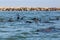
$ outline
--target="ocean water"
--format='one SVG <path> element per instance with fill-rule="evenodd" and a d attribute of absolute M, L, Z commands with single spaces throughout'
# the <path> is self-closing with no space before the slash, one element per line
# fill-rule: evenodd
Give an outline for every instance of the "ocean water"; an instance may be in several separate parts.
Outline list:
<path fill-rule="evenodd" d="M 60 11 L 0 11 L 0 40 L 60 40 L 60 30 L 57 32 L 36 32 L 37 29 L 40 29 L 43 28 L 41 29 L 45 28 L 45 29 L 49 27 L 53 27 L 58 28 L 60 29 Z M 30 20 L 32 19 L 35 18 L 40 19 L 38 21 Z M 17 19 L 17 16 L 21 17 Z M 9 21 L 9 19 L 11 20 L 13 21 Z M 29 21 L 29 22 L 28 23 L 28 21 Z"/>

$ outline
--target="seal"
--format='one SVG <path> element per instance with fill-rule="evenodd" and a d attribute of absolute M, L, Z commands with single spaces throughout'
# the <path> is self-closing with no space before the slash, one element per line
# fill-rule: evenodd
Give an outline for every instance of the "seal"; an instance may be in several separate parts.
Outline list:
<path fill-rule="evenodd" d="M 50 27 L 49 28 L 41 29 L 37 29 L 36 32 L 48 32 L 46 33 L 51 32 L 60 32 L 60 28 Z"/>

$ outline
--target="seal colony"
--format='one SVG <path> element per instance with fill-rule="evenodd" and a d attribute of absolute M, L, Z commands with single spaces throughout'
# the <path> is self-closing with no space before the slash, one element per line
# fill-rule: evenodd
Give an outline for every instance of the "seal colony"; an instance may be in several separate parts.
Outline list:
<path fill-rule="evenodd" d="M 54 23 L 54 22 L 51 22 L 49 20 L 60 20 L 60 16 L 53 16 L 53 18 L 49 17 L 48 19 L 45 18 L 45 16 L 42 16 L 42 18 L 36 18 L 36 17 L 28 17 L 28 19 L 24 19 L 27 18 L 26 16 L 23 16 L 22 17 L 17 13 L 17 15 L 16 15 L 16 20 L 13 19 L 12 17 L 8 18 L 8 20 L 6 20 L 5 19 L 1 17 L 0 19 L 0 22 L 15 22 L 16 21 L 20 22 L 20 21 L 24 21 L 25 23 L 28 23 L 31 24 L 31 23 L 38 23 L 39 22 L 39 23 Z M 0 11 L 57 11 L 60 10 L 60 8 L 40 8 L 41 7 L 33 8 L 33 7 L 29 8 L 28 7 L 16 7 L 15 9 L 14 7 L 0 7 Z M 42 29 L 40 28 L 40 29 L 36 29 L 35 32 L 44 32 L 44 33 L 46 32 L 46 33 L 50 33 L 50 32 L 60 32 L 60 28 L 55 28 L 55 27 L 42 28 Z M 42 19 L 43 18 L 43 19 Z"/>
<path fill-rule="evenodd" d="M 16 16 L 16 20 L 15 20 L 11 17 L 6 21 L 4 21 L 4 18 L 0 18 L 0 22 L 13 22 L 18 21 L 19 22 L 24 21 L 24 22 L 29 24 L 34 23 L 39 23 L 37 22 L 42 23 L 55 23 L 53 22 L 49 22 L 49 20 L 57 20 L 57 21 L 60 20 L 60 16 L 55 16 L 55 19 L 51 19 L 50 16 L 48 21 L 47 19 L 46 21 L 44 16 L 44 19 L 39 18 L 37 17 L 38 18 L 34 17 L 27 17 L 29 18 L 27 19 L 24 18 L 28 18 L 24 16 L 22 18 L 18 13 Z M 44 28 L 36 29 L 35 32 L 42 32 L 46 33 L 55 32 L 60 32 L 60 28 L 50 27 L 46 28 Z M 44 20 L 43 21 L 43 22 L 40 21 Z"/>
<path fill-rule="evenodd" d="M 36 7 L 0 7 L 0 11 L 56 11 L 60 10 L 60 8 L 48 8 Z"/>

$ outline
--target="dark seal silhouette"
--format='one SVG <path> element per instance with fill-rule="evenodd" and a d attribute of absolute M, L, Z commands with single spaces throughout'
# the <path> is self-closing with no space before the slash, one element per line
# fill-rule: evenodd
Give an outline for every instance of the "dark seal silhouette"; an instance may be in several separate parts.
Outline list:
<path fill-rule="evenodd" d="M 49 28 L 41 29 L 37 29 L 36 32 L 60 32 L 60 28 L 50 27 Z"/>
<path fill-rule="evenodd" d="M 26 23 L 32 23 L 32 21 L 26 21 Z"/>
<path fill-rule="evenodd" d="M 37 23 L 39 21 L 41 21 L 37 18 L 34 18 L 30 19 Z"/>
<path fill-rule="evenodd" d="M 17 21 L 20 19 L 20 15 L 18 13 L 17 16 Z"/>

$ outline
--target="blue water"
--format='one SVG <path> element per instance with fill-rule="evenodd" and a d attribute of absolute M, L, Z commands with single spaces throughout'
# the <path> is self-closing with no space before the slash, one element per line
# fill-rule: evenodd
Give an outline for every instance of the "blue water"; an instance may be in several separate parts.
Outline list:
<path fill-rule="evenodd" d="M 60 31 L 56 32 L 48 32 L 50 33 L 44 32 L 45 33 L 41 32 L 35 32 L 35 30 L 42 28 L 54 27 L 59 28 L 60 28 L 60 11 L 0 11 L 0 40 L 60 40 Z M 33 18 L 37 18 L 41 21 L 36 22 L 30 19 L 32 19 Z M 17 14 L 19 14 L 20 19 L 18 21 L 17 18 Z M 13 22 L 11 22 L 7 21 L 11 18 L 12 18 Z M 26 21 L 30 21 L 33 23 L 26 23 Z M 20 18 L 24 17 L 23 18 L 23 19 Z M 58 18 L 58 19 L 57 20 L 57 18 Z M 46 22 L 47 22 L 47 23 L 46 24 Z"/>

